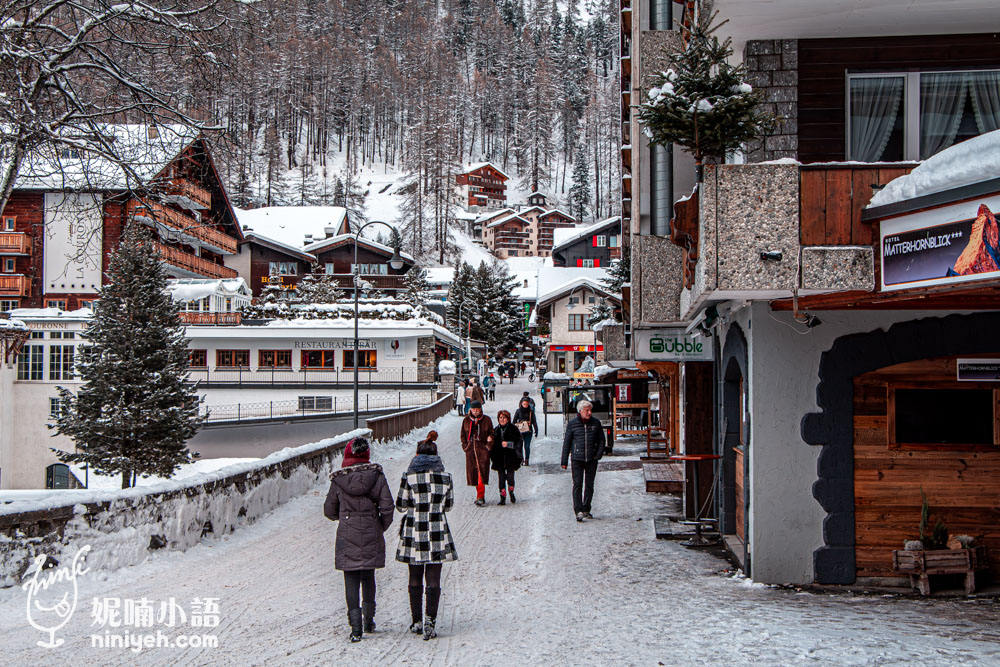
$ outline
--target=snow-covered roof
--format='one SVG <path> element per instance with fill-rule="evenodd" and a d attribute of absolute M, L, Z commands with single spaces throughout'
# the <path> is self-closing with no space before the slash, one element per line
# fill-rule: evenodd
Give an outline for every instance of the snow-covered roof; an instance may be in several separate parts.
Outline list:
<path fill-rule="evenodd" d="M 523 215 L 535 210 L 539 211 L 540 213 L 544 213 L 548 210 L 538 205 L 531 205 L 523 208 L 519 208 L 518 214 Z"/>
<path fill-rule="evenodd" d="M 467 165 L 462 173 L 467 174 L 488 166 L 495 170 L 506 179 L 510 179 L 510 176 L 505 173 L 498 167 L 494 164 L 490 162 L 479 162 L 473 164 Z"/>
<path fill-rule="evenodd" d="M 583 227 L 579 226 L 572 228 L 558 228 L 553 231 L 554 244 L 551 252 L 555 252 L 563 247 L 602 230 L 602 229 L 618 225 L 620 230 L 621 217 L 612 217 Z"/>
<path fill-rule="evenodd" d="M 75 321 L 86 321 L 91 319 L 93 313 L 90 308 L 83 308 L 72 311 L 65 311 L 58 308 L 21 308 L 10 311 L 10 317 L 13 319 L 26 320 L 52 320 Z"/>
<path fill-rule="evenodd" d="M 327 228 L 331 228 L 336 232 L 340 231 L 347 215 L 347 209 L 337 206 L 277 206 L 252 209 L 234 209 L 239 223 L 255 233 L 301 251 L 306 244 L 305 236 L 310 233 L 315 241 L 325 239 Z"/>
<path fill-rule="evenodd" d="M 883 206 L 911 199 L 997 178 L 1000 174 L 1000 130 L 995 130 L 952 146 L 932 156 L 923 162 L 910 173 L 893 180 L 873 196 L 868 208 Z"/>
<path fill-rule="evenodd" d="M 314 331 L 317 338 L 352 338 L 354 334 L 354 318 L 306 319 L 273 320 L 262 326 L 201 326 L 188 328 L 186 336 L 191 340 L 204 339 L 268 339 L 301 338 Z M 432 331 L 438 338 L 460 346 L 459 338 L 439 324 L 424 318 L 405 320 L 380 320 L 363 318 L 358 321 L 359 335 L 364 338 L 408 338 L 426 336 Z"/>
<path fill-rule="evenodd" d="M 538 296 L 538 305 L 541 306 L 558 299 L 569 294 L 573 291 L 580 288 L 585 288 L 590 290 L 605 297 L 617 300 L 620 297 L 611 293 L 600 283 L 596 280 L 585 276 L 580 276 L 566 282 Z"/>
<path fill-rule="evenodd" d="M 71 188 L 85 190 L 119 190 L 147 183 L 156 176 L 200 136 L 197 129 L 178 124 L 155 125 L 139 124 L 107 124 L 101 127 L 113 149 L 116 160 L 88 150 L 89 141 L 77 141 L 81 149 L 73 149 L 67 145 L 44 144 L 26 155 L 15 184 L 15 189 L 58 190 Z M 6 168 L 8 160 L 0 160 L 0 168 Z M 151 127 L 155 127 L 155 136 L 151 137 Z"/>
<path fill-rule="evenodd" d="M 540 215 L 540 219 L 546 217 L 550 215 L 559 214 L 563 216 L 568 218 L 576 223 L 576 218 L 570 214 L 557 208 L 552 209 L 547 209 L 544 213 Z"/>
<path fill-rule="evenodd" d="M 512 213 L 489 223 L 486 227 L 491 228 L 502 225 L 515 220 L 527 225 L 531 225 L 530 221 L 522 217 L 516 213 Z"/>
<path fill-rule="evenodd" d="M 252 294 L 243 277 L 232 279 L 178 279 L 168 280 L 166 288 L 174 301 L 191 301 L 198 300 L 215 295 L 229 296 L 238 295 L 250 297 Z"/>
<path fill-rule="evenodd" d="M 310 253 L 315 254 L 327 247 L 346 241 L 353 243 L 355 238 L 354 234 L 341 234 L 326 238 L 305 246 L 304 250 Z M 390 247 L 367 238 L 361 237 L 359 240 L 359 245 L 383 252 L 390 255 L 395 251 Z M 405 260 L 414 263 L 414 257 L 406 252 L 400 251 L 400 256 Z"/>
<path fill-rule="evenodd" d="M 504 208 L 497 210 L 484 212 L 478 215 L 475 222 L 485 222 L 500 216 L 504 216 L 515 213 L 514 209 L 510 208 Z"/>
<path fill-rule="evenodd" d="M 0 331 L 26 331 L 30 329 L 22 320 L 16 319 L 0 319 Z"/>
<path fill-rule="evenodd" d="M 314 262 L 318 259 L 313 255 L 304 251 L 300 248 L 294 247 L 271 238 L 259 233 L 248 231 L 244 233 L 244 241 L 255 241 L 263 245 L 271 247 L 273 249 L 283 251 L 289 254 L 310 262 Z"/>
<path fill-rule="evenodd" d="M 449 285 L 453 282 L 456 269 L 453 267 L 432 267 L 425 269 L 426 277 L 428 285 Z"/>

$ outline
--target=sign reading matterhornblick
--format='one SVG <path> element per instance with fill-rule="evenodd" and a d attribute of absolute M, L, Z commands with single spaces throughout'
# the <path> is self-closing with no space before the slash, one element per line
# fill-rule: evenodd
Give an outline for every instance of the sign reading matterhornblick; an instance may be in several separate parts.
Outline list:
<path fill-rule="evenodd" d="M 633 331 L 633 336 L 636 340 L 635 347 L 635 359 L 643 361 L 713 361 L 713 348 L 708 339 L 703 337 L 697 337 L 685 333 L 684 329 L 645 329 Z"/>
<path fill-rule="evenodd" d="M 880 226 L 881 244 L 881 271 L 882 291 L 888 291 L 965 282 L 1000 277 L 1000 233 L 994 211 L 1000 210 L 1000 197 L 992 197 L 943 208 L 927 210 L 883 221 Z"/>

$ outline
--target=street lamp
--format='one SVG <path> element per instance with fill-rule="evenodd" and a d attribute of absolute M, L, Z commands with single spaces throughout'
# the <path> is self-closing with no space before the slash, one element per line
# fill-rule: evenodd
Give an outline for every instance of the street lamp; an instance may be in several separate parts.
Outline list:
<path fill-rule="evenodd" d="M 398 270 L 405 264 L 399 252 L 399 234 L 397 229 L 391 225 L 382 221 L 372 220 L 359 228 L 354 235 L 354 263 L 353 267 L 354 299 L 354 331 L 353 354 L 354 375 L 353 382 L 354 418 L 353 424 L 355 431 L 359 426 L 359 329 L 359 308 L 360 270 L 358 259 L 358 249 L 361 231 L 372 224 L 382 224 L 392 229 L 393 254 L 389 261 L 390 268 Z"/>

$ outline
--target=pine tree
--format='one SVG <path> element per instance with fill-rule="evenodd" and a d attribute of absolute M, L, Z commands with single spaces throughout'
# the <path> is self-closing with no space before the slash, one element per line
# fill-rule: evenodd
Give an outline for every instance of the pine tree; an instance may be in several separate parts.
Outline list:
<path fill-rule="evenodd" d="M 624 243 L 621 247 L 621 254 L 620 258 L 613 260 L 610 266 L 606 277 L 601 281 L 608 291 L 621 296 L 623 286 L 631 282 L 630 246 Z"/>
<path fill-rule="evenodd" d="M 76 452 L 56 451 L 61 461 L 85 463 L 101 475 L 121 474 L 123 488 L 129 488 L 135 475 L 170 477 L 179 466 L 195 459 L 185 445 L 203 423 L 198 414 L 200 399 L 187 374 L 188 350 L 177 307 L 166 290 L 166 275 L 154 245 L 144 242 L 144 232 L 134 225 L 126 229 L 119 248 L 111 259 L 108 284 L 101 288 L 95 307 L 93 320 L 83 336 L 89 344 L 77 347 L 78 371 L 84 383 L 75 394 L 60 386 L 59 391 L 64 407 L 56 426 L 58 432 L 75 440 Z"/>
<path fill-rule="evenodd" d="M 420 313 L 423 314 L 427 311 L 426 303 L 428 299 L 429 285 L 427 279 L 427 273 L 425 269 L 419 266 L 413 266 L 404 276 L 403 282 L 405 286 L 405 290 L 400 298 L 404 302 L 410 305 Z"/>
<path fill-rule="evenodd" d="M 705 158 L 725 159 L 726 154 L 763 134 L 771 120 L 760 111 L 761 98 L 745 80 L 745 67 L 729 65 L 728 58 L 732 53 L 730 38 L 721 43 L 715 33 L 725 22 L 713 26 L 717 13 L 707 14 L 699 11 L 684 49 L 668 54 L 669 67 L 654 78 L 654 85 L 648 92 L 648 99 L 640 107 L 638 118 L 645 127 L 651 144 L 667 146 L 677 144 L 687 149 L 695 158 L 698 181 L 701 176 L 701 164 Z"/>
<path fill-rule="evenodd" d="M 326 273 L 325 267 L 316 262 L 311 264 L 310 271 L 300 281 L 297 287 L 297 302 L 303 304 L 330 304 L 337 303 L 345 299 L 345 294 L 334 277 Z"/>
<path fill-rule="evenodd" d="M 590 186 L 591 173 L 587 159 L 582 149 L 577 149 L 572 179 L 573 184 L 569 192 L 570 207 L 572 215 L 576 218 L 578 223 L 582 223 L 592 196 Z"/>

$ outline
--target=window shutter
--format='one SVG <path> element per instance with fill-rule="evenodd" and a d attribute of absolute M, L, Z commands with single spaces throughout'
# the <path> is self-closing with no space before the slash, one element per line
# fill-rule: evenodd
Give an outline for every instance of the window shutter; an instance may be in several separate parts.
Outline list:
<path fill-rule="evenodd" d="M 583 266 L 583 260 L 582 258 L 578 258 L 577 261 L 576 266 L 582 268 Z"/>
<path fill-rule="evenodd" d="M 594 236 L 592 238 L 592 247 L 597 247 L 597 238 L 598 237 Z"/>
<path fill-rule="evenodd" d="M 600 258 L 595 258 L 594 261 L 594 267 L 600 267 Z"/>

